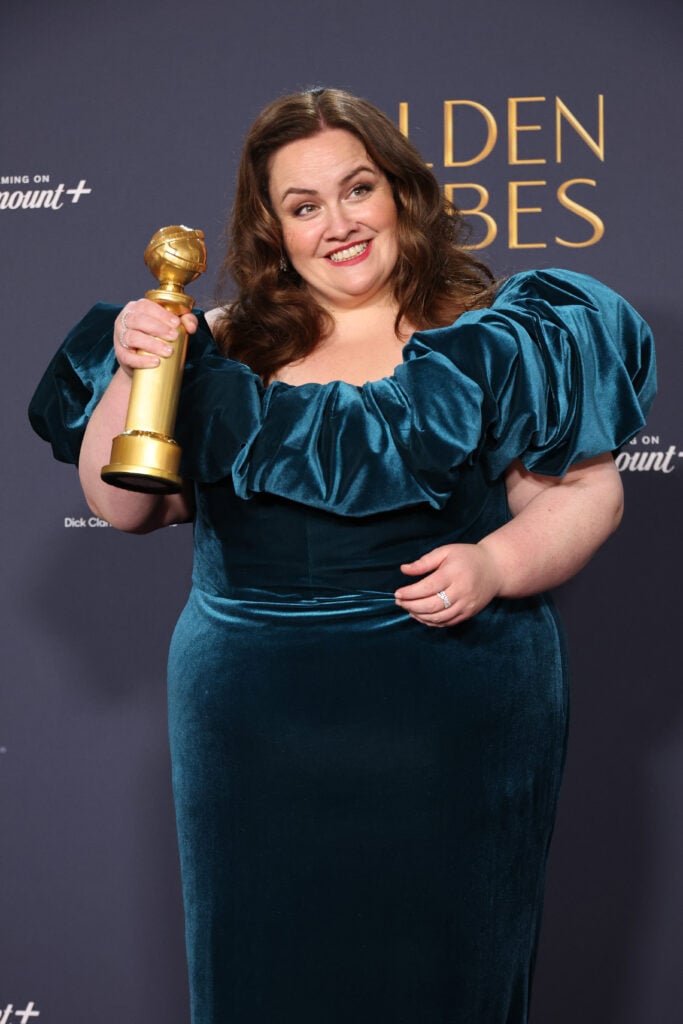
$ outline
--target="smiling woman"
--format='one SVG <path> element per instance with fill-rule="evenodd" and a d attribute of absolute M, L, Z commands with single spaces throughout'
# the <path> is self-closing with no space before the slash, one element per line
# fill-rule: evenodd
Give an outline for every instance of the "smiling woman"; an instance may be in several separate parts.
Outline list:
<path fill-rule="evenodd" d="M 397 334 L 393 282 L 398 253 L 396 201 L 386 176 L 374 165 L 360 141 L 347 131 L 329 128 L 310 138 L 290 143 L 277 151 L 271 159 L 269 193 L 273 210 L 281 225 L 284 249 L 293 269 L 306 284 L 306 293 L 332 317 L 333 327 L 306 358 L 277 370 L 273 377 L 295 384 L 343 379 L 359 384 L 391 374 L 399 360 L 402 344 L 415 328 L 404 319 Z M 367 345 L 368 327 L 372 329 L 373 345 Z"/>
<path fill-rule="evenodd" d="M 450 324 L 462 311 L 488 305 L 495 291 L 492 273 L 460 245 L 468 230 L 445 196 L 417 149 L 380 110 L 365 101 L 335 89 L 293 94 L 272 103 L 258 116 L 244 143 L 223 277 L 236 281 L 240 295 L 230 303 L 230 314 L 211 322 L 219 347 L 252 367 L 267 381 L 275 377 L 304 383 L 305 372 L 295 381 L 290 371 L 322 344 L 332 343 L 335 330 L 359 352 L 366 344 L 368 330 L 387 347 L 383 358 L 376 356 L 366 378 L 356 365 L 351 380 L 357 384 L 392 371 L 397 351 L 413 330 Z M 341 353 L 337 374 L 333 365 L 310 368 L 312 381 L 346 377 L 350 359 Z M 341 261 L 333 254 L 345 252 L 350 244 L 370 243 L 366 267 L 362 251 Z M 374 306 L 373 324 L 352 316 L 334 315 L 359 309 Z M 300 273 L 299 259 L 316 275 L 310 282 Z M 358 273 L 333 276 L 333 264 Z"/>
<path fill-rule="evenodd" d="M 32 422 L 61 458 L 78 460 L 83 489 L 96 516 L 135 533 L 194 519 L 193 590 L 174 633 L 169 662 L 169 718 L 194 1024 L 527 1024 L 547 854 L 565 752 L 567 680 L 561 629 L 546 590 L 575 574 L 619 523 L 623 496 L 611 452 L 639 430 L 654 390 L 651 336 L 639 315 L 609 289 L 580 274 L 552 271 L 522 273 L 495 289 L 491 275 L 457 244 L 462 224 L 417 153 L 385 116 L 366 102 L 331 89 L 279 99 L 262 113 L 246 139 L 227 261 L 237 285 L 237 298 L 213 314 L 181 318 L 191 336 L 178 424 L 185 487 L 174 497 L 126 493 L 104 484 L 99 473 L 125 420 L 132 374 L 166 358 L 179 318 L 144 298 L 119 309 L 96 306 L 61 348 L 33 399 Z"/>
<path fill-rule="evenodd" d="M 309 293 L 334 316 L 340 309 L 380 302 L 391 308 L 393 295 L 392 278 L 398 255 L 396 202 L 386 176 L 372 163 L 361 142 L 347 131 L 330 128 L 311 138 L 290 143 L 276 152 L 271 161 L 269 192 L 273 209 L 281 224 L 284 246 L 293 268 L 306 282 Z"/>

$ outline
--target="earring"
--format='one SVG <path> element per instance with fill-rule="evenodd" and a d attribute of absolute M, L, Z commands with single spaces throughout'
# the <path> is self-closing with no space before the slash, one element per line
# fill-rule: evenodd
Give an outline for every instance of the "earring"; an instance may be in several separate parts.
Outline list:
<path fill-rule="evenodd" d="M 289 267 L 287 260 L 284 254 L 281 254 L 279 262 L 279 270 L 283 273 L 287 271 Z"/>

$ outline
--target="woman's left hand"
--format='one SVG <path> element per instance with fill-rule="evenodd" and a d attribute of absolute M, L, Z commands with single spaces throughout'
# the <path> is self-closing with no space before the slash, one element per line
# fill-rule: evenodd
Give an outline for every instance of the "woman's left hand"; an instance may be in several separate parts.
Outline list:
<path fill-rule="evenodd" d="M 498 568 L 491 554 L 478 544 L 452 544 L 439 547 L 429 552 L 414 562 L 401 565 L 401 571 L 407 575 L 420 575 L 424 578 L 395 592 L 396 603 L 418 621 L 431 626 L 451 626 L 469 619 L 483 609 L 499 592 L 501 583 Z"/>

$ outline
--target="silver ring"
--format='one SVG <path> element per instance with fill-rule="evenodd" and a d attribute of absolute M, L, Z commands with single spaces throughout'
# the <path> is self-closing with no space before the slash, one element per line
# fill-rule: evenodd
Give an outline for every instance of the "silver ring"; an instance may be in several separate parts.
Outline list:
<path fill-rule="evenodd" d="M 436 596 L 437 596 L 441 599 L 443 603 L 444 609 L 447 609 L 451 607 L 451 602 L 448 597 L 444 591 L 439 591 Z"/>
<path fill-rule="evenodd" d="M 127 318 L 129 311 L 127 310 L 123 312 L 121 320 L 121 331 L 119 339 L 119 343 L 122 348 L 129 349 L 129 345 L 125 342 L 125 336 L 128 331 L 127 324 Z"/>

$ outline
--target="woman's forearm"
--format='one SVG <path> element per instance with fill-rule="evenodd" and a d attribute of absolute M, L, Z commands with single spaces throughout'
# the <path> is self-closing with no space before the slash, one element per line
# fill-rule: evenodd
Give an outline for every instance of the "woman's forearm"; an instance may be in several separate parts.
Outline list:
<path fill-rule="evenodd" d="M 145 494 L 123 490 L 105 483 L 101 478 L 101 468 L 110 461 L 112 439 L 124 429 L 132 379 L 122 370 L 118 369 L 92 416 L 85 433 L 79 461 L 79 474 L 86 501 L 93 512 L 119 529 L 129 532 L 145 533 L 176 522 L 186 521 L 191 518 L 191 509 L 185 495 L 163 496 Z"/>
<path fill-rule="evenodd" d="M 619 524 L 623 509 L 623 493 L 620 478 L 611 456 L 607 455 L 575 467 L 561 480 L 537 488 L 512 520 L 480 541 L 480 546 L 494 562 L 500 582 L 499 597 L 522 597 L 560 585 L 577 573 L 590 559 Z M 516 496 L 513 487 L 512 502 Z"/>
<path fill-rule="evenodd" d="M 580 570 L 619 523 L 622 511 L 622 491 L 620 478 L 610 454 L 576 465 L 561 480 L 539 476 L 526 471 L 519 463 L 512 467 L 506 479 L 509 504 L 515 518 L 474 544 L 450 544 L 435 549 L 400 568 L 408 576 L 422 576 L 419 581 L 399 588 L 395 595 L 397 604 L 419 621 L 432 626 L 447 626 L 462 622 L 480 612 L 494 597 L 521 598 L 552 588 L 564 582 Z"/>

